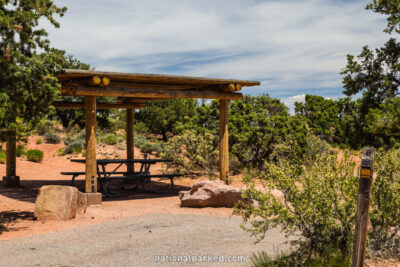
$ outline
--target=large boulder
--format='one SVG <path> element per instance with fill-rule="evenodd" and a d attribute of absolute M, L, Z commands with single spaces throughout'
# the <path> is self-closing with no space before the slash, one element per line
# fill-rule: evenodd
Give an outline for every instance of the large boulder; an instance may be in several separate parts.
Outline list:
<path fill-rule="evenodd" d="M 38 220 L 69 220 L 75 218 L 78 209 L 79 213 L 84 213 L 86 209 L 85 197 L 77 188 L 69 186 L 59 186 L 44 186 L 40 188 L 38 196 L 35 203 L 35 215 Z M 78 202 L 79 204 L 79 210 L 78 207 Z"/>
<path fill-rule="evenodd" d="M 241 193 L 239 189 L 227 185 L 222 181 L 211 181 L 205 180 L 193 184 L 190 191 L 180 191 L 179 195 L 181 202 L 181 207 L 233 207 L 235 203 L 243 199 L 242 198 Z"/>

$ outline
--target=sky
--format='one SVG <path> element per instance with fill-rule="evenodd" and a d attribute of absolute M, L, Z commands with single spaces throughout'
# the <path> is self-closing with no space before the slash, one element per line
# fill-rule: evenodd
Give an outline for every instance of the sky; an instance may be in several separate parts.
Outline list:
<path fill-rule="evenodd" d="M 302 101 L 307 93 L 334 99 L 343 96 L 340 71 L 346 66 L 346 54 L 359 54 L 364 45 L 374 48 L 381 47 L 390 36 L 382 32 L 386 24 L 385 17 L 364 8 L 368 1 L 336 0 L 298 0 L 294 1 L 278 0 L 121 0 L 81 0 L 77 1 L 55 0 L 56 5 L 69 7 L 67 13 L 59 19 L 62 28 L 56 29 L 44 22 L 53 46 L 64 50 L 98 70 L 140 73 L 152 73 L 255 80 L 262 82 L 260 86 L 241 89 L 243 93 L 252 95 L 267 94 L 279 98 L 292 109 L 295 101 Z"/>

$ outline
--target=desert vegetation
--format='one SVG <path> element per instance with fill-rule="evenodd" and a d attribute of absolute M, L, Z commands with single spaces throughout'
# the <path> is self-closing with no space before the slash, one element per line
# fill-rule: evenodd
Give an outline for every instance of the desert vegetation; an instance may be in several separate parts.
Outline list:
<path fill-rule="evenodd" d="M 349 265 L 353 239 L 357 194 L 360 149 L 365 146 L 373 146 L 378 149 L 375 167 L 376 175 L 371 195 L 370 228 L 368 232 L 368 255 L 400 258 L 400 108 L 399 75 L 400 44 L 393 36 L 380 49 L 372 50 L 365 46 L 358 56 L 348 55 L 347 65 L 342 69 L 344 94 L 340 99 L 329 99 L 315 95 L 306 95 L 305 101 L 296 103 L 293 115 L 281 101 L 266 94 L 255 96 L 245 95 L 243 99 L 229 102 L 229 155 L 231 175 L 241 173 L 248 188 L 243 193 L 244 200 L 235 207 L 235 213 L 243 217 L 243 229 L 260 239 L 265 238 L 266 231 L 277 226 L 288 235 L 299 237 L 292 241 L 293 251 L 272 258 L 263 251 L 254 255 L 253 262 L 255 266 L 342 266 Z M 33 162 L 41 162 L 45 155 L 40 149 L 27 147 L 27 137 L 36 136 L 36 146 L 62 144 L 57 156 L 85 156 L 84 110 L 56 109 L 49 104 L 56 100 L 83 101 L 82 97 L 58 95 L 60 86 L 53 73 L 66 68 L 87 70 L 91 67 L 60 50 L 50 47 L 45 30 L 34 30 L 42 17 L 56 27 L 60 26 L 53 16 L 62 16 L 67 9 L 56 6 L 51 2 L 14 1 L 20 8 L 3 15 L 0 48 L 0 127 L 17 134 L 17 155 Z M 214 179 L 218 171 L 219 101 L 176 100 L 153 101 L 143 109 L 135 111 L 135 145 L 144 153 L 165 159 L 174 159 L 167 167 L 192 175 L 205 175 Z M 99 110 L 97 116 L 97 144 L 126 149 L 121 145 L 125 140 L 125 110 Z M 394 35 L 400 33 L 398 1 L 377 1 L 367 5 L 368 10 L 388 15 L 388 26 L 385 31 Z M 0 164 L 7 162 L 4 144 L 0 149 Z M 116 100 L 111 97 L 98 97 L 98 102 Z M 0 141 L 5 142 L 6 133 L 1 132 Z"/>

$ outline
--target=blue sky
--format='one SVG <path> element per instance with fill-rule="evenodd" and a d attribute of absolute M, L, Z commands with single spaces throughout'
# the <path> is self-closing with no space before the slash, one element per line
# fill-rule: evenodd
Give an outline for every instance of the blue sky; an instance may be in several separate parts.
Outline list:
<path fill-rule="evenodd" d="M 69 9 L 64 17 L 60 18 L 61 28 L 56 30 L 46 24 L 53 46 L 62 49 L 99 70 L 144 73 L 156 73 L 256 80 L 261 81 L 261 86 L 244 89 L 244 93 L 255 94 L 269 93 L 271 96 L 280 98 L 290 106 L 296 100 L 301 100 L 305 94 L 315 94 L 331 98 L 341 97 L 342 93 L 340 70 L 346 65 L 346 54 L 358 54 L 363 46 L 380 47 L 390 37 L 382 32 L 385 25 L 385 17 L 363 9 L 368 1 L 337 1 L 321 0 L 287 1 L 233 0 L 87 0 L 75 1 L 55 0 L 58 5 L 65 6 Z"/>

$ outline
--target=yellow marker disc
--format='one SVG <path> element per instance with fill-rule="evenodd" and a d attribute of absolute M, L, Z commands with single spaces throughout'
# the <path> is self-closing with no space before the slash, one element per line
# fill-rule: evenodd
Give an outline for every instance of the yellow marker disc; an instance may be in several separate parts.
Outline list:
<path fill-rule="evenodd" d="M 98 76 L 93 76 L 92 79 L 92 83 L 95 85 L 99 85 L 101 82 L 101 78 Z"/>
<path fill-rule="evenodd" d="M 110 79 L 107 77 L 102 77 L 102 85 L 104 86 L 108 86 L 110 83 Z"/>

